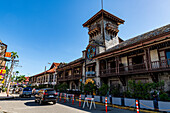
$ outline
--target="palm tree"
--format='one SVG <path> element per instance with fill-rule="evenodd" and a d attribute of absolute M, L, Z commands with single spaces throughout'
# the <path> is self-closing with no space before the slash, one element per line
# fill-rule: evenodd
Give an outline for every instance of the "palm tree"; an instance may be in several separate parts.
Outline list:
<path fill-rule="evenodd" d="M 25 75 L 21 75 L 16 77 L 16 81 L 17 83 L 20 82 L 22 83 L 23 82 L 26 80 Z"/>
<path fill-rule="evenodd" d="M 11 57 L 12 61 L 9 73 L 10 76 L 8 82 L 7 93 L 7 97 L 9 94 L 9 90 L 12 76 L 12 72 L 14 67 L 15 61 L 13 61 L 17 58 L 19 58 L 19 55 L 18 57 L 17 52 L 10 52 L 12 53 Z"/>

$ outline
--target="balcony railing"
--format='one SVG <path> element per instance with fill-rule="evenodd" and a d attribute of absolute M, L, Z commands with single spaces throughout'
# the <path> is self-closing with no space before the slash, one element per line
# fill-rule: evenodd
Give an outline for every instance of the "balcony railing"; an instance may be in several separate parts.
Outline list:
<path fill-rule="evenodd" d="M 79 74 L 77 75 L 73 75 L 62 77 L 58 77 L 58 81 L 63 81 L 72 80 L 76 80 L 81 78 L 81 75 Z"/>
<path fill-rule="evenodd" d="M 119 67 L 120 68 L 114 68 L 104 69 L 100 71 L 100 76 L 103 77 L 114 76 L 124 74 L 122 75 L 131 74 L 143 73 L 150 72 L 154 72 L 161 71 L 170 70 L 170 59 L 166 60 L 156 61 L 152 61 L 151 63 L 147 62 L 139 64 L 132 65 Z M 147 66 L 147 63 L 149 63 L 148 64 Z"/>

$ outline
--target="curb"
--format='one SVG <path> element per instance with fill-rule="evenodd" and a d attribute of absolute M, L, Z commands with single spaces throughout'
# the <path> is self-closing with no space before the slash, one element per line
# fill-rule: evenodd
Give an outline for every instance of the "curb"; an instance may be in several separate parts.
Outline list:
<path fill-rule="evenodd" d="M 0 100 L 8 100 L 12 99 L 19 98 L 19 96 L 12 96 L 10 97 L 3 97 L 1 98 L 0 96 Z"/>

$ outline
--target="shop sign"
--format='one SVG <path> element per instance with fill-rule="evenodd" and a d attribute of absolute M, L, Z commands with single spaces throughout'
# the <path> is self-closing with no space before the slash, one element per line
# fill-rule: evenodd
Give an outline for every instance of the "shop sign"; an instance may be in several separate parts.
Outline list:
<path fill-rule="evenodd" d="M 0 70 L 0 74 L 5 74 L 6 72 L 6 70 Z"/>
<path fill-rule="evenodd" d="M 11 57 L 11 52 L 6 52 L 5 55 L 5 57 Z"/>
<path fill-rule="evenodd" d="M 5 74 L 6 72 L 6 70 L 2 70 L 1 68 L 0 73 L 1 74 Z"/>

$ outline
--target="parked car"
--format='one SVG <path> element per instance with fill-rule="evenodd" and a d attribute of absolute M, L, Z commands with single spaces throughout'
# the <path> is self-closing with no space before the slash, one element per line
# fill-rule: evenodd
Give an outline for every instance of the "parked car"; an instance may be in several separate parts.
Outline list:
<path fill-rule="evenodd" d="M 51 88 L 45 88 L 40 90 L 39 89 L 38 94 L 35 95 L 35 102 L 38 102 L 40 105 L 46 102 L 53 102 L 53 104 L 56 104 L 57 94 L 55 90 Z"/>
<path fill-rule="evenodd" d="M 32 93 L 34 95 L 36 95 L 40 89 L 41 88 L 33 88 Z"/>
<path fill-rule="evenodd" d="M 23 88 L 22 91 L 21 91 L 19 96 L 22 97 L 28 96 L 31 97 L 32 93 L 32 88 L 30 87 L 25 87 L 27 88 Z"/>

